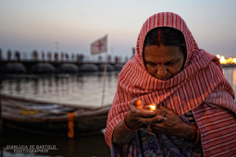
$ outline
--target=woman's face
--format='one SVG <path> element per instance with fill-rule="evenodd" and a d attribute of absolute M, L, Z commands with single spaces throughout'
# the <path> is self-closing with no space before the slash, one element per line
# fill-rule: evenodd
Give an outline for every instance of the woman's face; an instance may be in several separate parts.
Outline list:
<path fill-rule="evenodd" d="M 163 80 L 167 80 L 171 78 L 181 71 L 182 68 L 184 64 L 184 53 L 181 51 L 179 46 L 169 46 L 159 45 L 161 46 L 153 45 L 149 45 L 144 48 L 144 63 L 146 68 L 149 73 L 158 79 Z"/>

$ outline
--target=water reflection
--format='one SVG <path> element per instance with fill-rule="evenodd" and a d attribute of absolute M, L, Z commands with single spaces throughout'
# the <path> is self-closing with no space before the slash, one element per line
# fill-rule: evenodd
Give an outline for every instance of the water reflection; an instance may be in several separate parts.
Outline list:
<path fill-rule="evenodd" d="M 95 106 L 100 106 L 103 84 L 104 80 L 103 79 L 103 74 L 101 71 L 100 73 L 96 73 L 73 75 L 68 75 L 46 76 L 40 76 L 32 79 L 28 78 L 24 79 L 6 79 L 1 81 L 1 93 L 21 97 L 32 99 L 40 100 L 44 100 L 54 102 L 70 104 L 75 104 Z M 107 73 L 106 81 L 105 104 L 111 104 L 116 90 L 117 77 L 118 73 L 116 71 Z"/>
<path fill-rule="evenodd" d="M 13 81 L 11 80 L 9 80 L 7 85 L 8 85 L 9 94 L 12 94 L 13 92 L 13 87 L 12 89 L 13 83 Z M 1 91 L 2 91 L 2 90 L 1 89 Z"/>
<path fill-rule="evenodd" d="M 110 152 L 109 148 L 105 142 L 103 134 L 99 135 L 79 137 L 78 137 L 74 139 L 68 139 L 67 137 L 49 136 L 36 135 L 32 134 L 27 134 L 23 132 L 18 132 L 13 134 L 9 134 L 9 129 L 8 131 L 7 129 L 8 133 L 3 133 L 3 135 L 1 138 L 2 142 L 3 152 L 1 150 L 0 154 L 1 154 L 1 152 L 3 157 L 23 157 L 27 156 L 34 157 L 73 157 L 77 156 L 82 157 L 106 157 L 110 156 Z M 19 146 L 19 147 L 24 145 L 25 146 L 30 147 L 30 145 L 34 145 L 36 148 L 36 145 L 40 146 L 47 145 L 56 146 L 57 150 L 50 150 L 46 153 L 15 153 L 12 151 L 7 150 L 3 149 L 8 145 L 9 146 L 15 145 Z"/>
<path fill-rule="evenodd" d="M 34 93 L 32 94 L 37 95 L 38 94 L 39 88 L 39 84 L 38 79 L 33 79 L 32 82 L 32 88 L 34 91 Z"/>
<path fill-rule="evenodd" d="M 103 83 L 103 72 L 98 72 L 100 73 L 96 73 L 73 75 L 67 75 L 47 76 L 43 76 L 34 78 L 16 79 L 6 79 L 1 81 L 0 86 L 1 93 L 32 99 L 40 100 L 44 100 L 54 102 L 70 104 L 76 104 L 90 106 L 100 106 L 101 99 L 102 95 Z M 116 91 L 117 83 L 118 72 L 107 72 L 106 82 L 105 99 L 105 104 L 111 104 L 113 100 Z M 236 90 L 236 68 L 229 67 L 231 68 L 224 68 L 224 74 L 226 78 L 232 86 L 235 93 Z"/>
<path fill-rule="evenodd" d="M 234 69 L 233 74 L 233 81 L 234 91 L 236 91 L 236 69 Z"/>
<path fill-rule="evenodd" d="M 231 85 L 234 91 L 235 94 L 236 92 L 236 68 L 234 67 L 228 67 L 230 68 L 226 68 L 222 69 L 224 70 L 224 75 L 225 77 Z"/>

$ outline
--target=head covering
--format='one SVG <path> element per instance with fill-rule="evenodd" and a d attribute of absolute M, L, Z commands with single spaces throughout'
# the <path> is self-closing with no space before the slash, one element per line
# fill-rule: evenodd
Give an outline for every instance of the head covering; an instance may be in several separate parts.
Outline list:
<path fill-rule="evenodd" d="M 230 85 L 223 75 L 221 66 L 217 57 L 208 53 L 201 49 L 199 49 L 192 35 L 184 21 L 179 15 L 169 12 L 163 12 L 154 15 L 147 19 L 143 25 L 138 38 L 136 49 L 137 52 L 131 60 L 127 63 L 125 65 L 119 75 L 118 80 L 117 91 L 111 108 L 108 115 L 107 125 L 105 133 L 105 138 L 108 145 L 111 146 L 111 141 L 113 130 L 118 123 L 124 119 L 124 117 L 130 109 L 129 106 L 134 98 L 139 98 L 147 105 L 151 103 L 159 104 L 162 103 L 179 115 L 182 115 L 192 110 L 194 116 L 200 130 L 204 156 L 213 156 L 219 154 L 222 156 L 230 156 L 236 153 L 236 120 L 234 116 L 236 112 L 236 106 L 234 102 L 234 93 Z M 187 57 L 183 70 L 170 79 L 165 81 L 160 80 L 152 76 L 145 68 L 142 57 L 144 40 L 149 31 L 158 27 L 169 27 L 174 28 L 182 32 L 186 41 Z"/>

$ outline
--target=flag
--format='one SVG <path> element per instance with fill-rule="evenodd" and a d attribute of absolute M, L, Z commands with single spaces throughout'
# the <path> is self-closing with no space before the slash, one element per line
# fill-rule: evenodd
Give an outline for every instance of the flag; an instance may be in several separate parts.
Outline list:
<path fill-rule="evenodd" d="M 97 40 L 90 45 L 90 48 L 91 54 L 99 54 L 106 51 L 107 49 L 107 35 L 105 35 L 105 36 Z"/>

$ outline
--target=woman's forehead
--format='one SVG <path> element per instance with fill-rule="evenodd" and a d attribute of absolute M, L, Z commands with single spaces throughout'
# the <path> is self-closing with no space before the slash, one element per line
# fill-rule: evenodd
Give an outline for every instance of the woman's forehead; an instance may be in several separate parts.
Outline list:
<path fill-rule="evenodd" d="M 159 45 L 161 46 L 153 45 L 149 45 L 151 46 L 146 46 L 144 49 L 144 57 L 147 59 L 165 58 L 167 58 L 165 59 L 169 58 L 169 59 L 177 57 L 182 56 L 183 53 L 178 46 L 169 46 Z"/>

